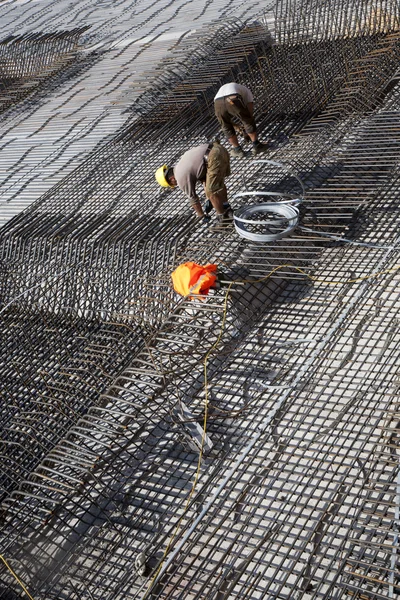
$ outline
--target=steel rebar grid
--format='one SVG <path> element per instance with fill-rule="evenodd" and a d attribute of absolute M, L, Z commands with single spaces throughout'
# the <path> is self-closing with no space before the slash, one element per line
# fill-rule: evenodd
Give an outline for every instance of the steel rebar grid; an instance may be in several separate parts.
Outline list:
<path fill-rule="evenodd" d="M 209 366 L 214 404 L 208 434 L 212 445 L 197 502 L 199 511 L 231 465 L 238 463 L 237 456 L 259 435 L 271 409 L 278 434 L 260 448 L 256 439 L 242 481 L 232 480 L 219 494 L 226 494 L 232 487 L 234 509 L 220 495 L 199 523 L 206 532 L 208 514 L 213 513 L 221 524 L 208 544 L 201 538 L 187 540 L 186 552 L 178 556 L 178 571 L 159 587 L 158 597 L 179 593 L 192 597 L 262 597 L 266 590 L 281 597 L 299 597 L 308 590 L 316 596 L 357 590 L 357 584 L 366 594 L 366 581 L 374 580 L 373 594 L 394 592 L 393 551 L 385 554 L 380 540 L 363 539 L 351 549 L 343 527 L 348 523 L 347 504 L 355 511 L 350 520 L 358 539 L 357 519 L 370 519 L 357 509 L 365 491 L 356 477 L 378 464 L 370 450 L 382 443 L 376 431 L 391 397 L 389 383 L 397 380 L 389 368 L 397 356 L 396 322 L 392 323 L 397 297 L 395 275 L 385 288 L 368 284 L 353 297 L 353 286 L 331 292 L 322 284 L 310 291 L 304 283 L 288 282 L 281 289 L 283 303 L 263 315 L 265 308 L 260 290 L 234 293 L 223 347 Z M 160 558 L 177 518 L 194 470 L 199 431 L 192 423 L 200 418 L 203 403 L 201 357 L 215 338 L 224 300 L 220 294 L 203 304 L 191 304 L 152 336 L 150 346 L 106 395 L 111 404 L 91 412 L 49 456 L 5 505 L 12 517 L 10 543 L 18 532 L 32 542 L 22 551 L 17 538 L 14 548 L 14 564 L 31 573 L 32 581 L 45 588 L 47 598 L 99 594 L 102 598 L 120 593 L 133 595 L 142 582 L 133 583 L 130 567 L 139 550 L 145 550 L 149 568 Z M 365 219 L 373 215 L 379 226 L 358 219 L 355 225 L 357 239 L 391 246 L 396 234 L 397 153 L 394 143 L 386 171 L 376 180 L 365 174 L 364 185 L 369 191 L 364 209 Z M 341 171 L 333 171 L 337 181 L 331 187 L 324 182 L 331 175 L 329 150 L 333 138 L 321 132 L 307 142 L 303 139 L 282 149 L 276 156 L 294 166 L 320 166 L 322 172 L 311 173 L 317 187 L 328 188 L 324 201 L 346 191 L 347 179 L 339 184 Z M 334 244 L 320 268 L 327 279 L 361 274 L 391 260 L 391 250 L 339 247 Z M 172 260 L 177 262 L 185 257 L 206 258 L 212 252 L 224 261 L 227 244 L 233 255 L 232 266 L 242 265 L 243 245 L 236 243 L 236 255 L 231 232 L 223 230 L 200 244 L 196 229 Z M 363 115 L 346 121 L 347 130 L 339 155 L 351 179 L 351 163 L 372 140 L 363 130 Z M 354 410 L 352 423 L 328 452 L 325 443 L 321 450 L 303 450 L 302 431 L 314 431 L 318 446 L 320 434 L 327 436 Z M 389 105 L 376 116 L 385 136 L 399 109 L 395 94 Z M 256 468 L 267 461 L 272 463 L 261 476 L 269 478 L 259 492 L 242 488 L 251 476 L 255 487 L 261 487 Z M 277 170 L 263 175 L 270 184 L 287 189 L 294 185 Z M 305 374 L 306 388 L 294 389 L 278 415 L 274 409 L 288 389 Z M 330 559 L 334 563 L 343 552 L 338 586 L 326 576 Z M 285 528 L 266 528 L 271 515 L 282 514 L 280 503 L 284 502 Z M 167 274 L 162 271 L 146 282 L 147 290 L 159 290 Z M 329 381 L 336 380 L 340 384 L 334 393 L 316 380 L 320 373 Z M 336 452 L 337 474 L 326 483 L 323 477 L 330 474 L 332 452 Z M 315 342 L 332 355 L 327 362 L 315 352 Z M 182 536 L 199 513 L 192 511 L 185 518 Z M 341 440 L 352 441 L 351 452 L 338 454 Z M 365 353 L 359 351 L 360 341 L 372 327 Z M 363 553 L 367 544 L 371 560 L 363 573 Z M 332 231 L 332 215 L 327 219 L 322 203 L 320 214 Z M 285 501 L 272 492 L 275 488 L 289 494 Z M 34 493 L 28 506 L 17 499 Z M 359 565 L 357 573 L 345 569 L 350 563 Z M 382 330 L 387 334 L 381 347 L 377 338 Z M 45 255 L 40 245 L 35 251 L 42 262 Z M 108 253 L 107 245 L 98 259 L 100 265 Z M 282 369 L 263 368 L 265 360 Z M 138 486 L 131 486 L 132 473 L 138 477 Z M 160 527 L 154 513 L 165 515 Z M 315 157 L 315 141 L 320 141 L 319 154 Z M 290 462 L 293 455 L 302 459 L 292 466 Z M 253 259 L 252 267 L 267 266 Z M 337 417 L 329 414 L 334 401 Z M 160 385 L 172 381 L 163 393 Z M 129 570 L 125 575 L 119 556 Z M 243 583 L 243 569 L 250 573 Z M 185 400 L 193 416 L 185 412 Z M 62 465 L 54 472 L 54 461 Z M 258 168 L 253 175 L 262 178 Z"/>
<path fill-rule="evenodd" d="M 41 86 L 46 78 L 53 76 L 76 58 L 80 36 L 86 31 L 87 27 L 49 34 L 37 33 L 18 37 L 10 36 L 4 40 L 0 41 L 0 113 L 12 106 Z"/>
<path fill-rule="evenodd" d="M 352 495 L 361 494 L 364 488 L 357 486 L 356 472 L 372 469 L 371 446 L 374 447 L 374 436 L 379 440 L 380 429 L 371 435 L 368 431 L 375 432 L 377 428 L 370 419 L 375 415 L 384 414 L 386 405 L 380 397 L 389 394 L 388 401 L 391 402 L 390 381 L 376 389 L 376 377 L 383 377 L 387 379 L 391 364 L 395 364 L 397 359 L 398 343 L 392 331 L 388 331 L 388 337 L 378 345 L 375 338 L 396 311 L 397 294 L 396 289 L 398 277 L 393 275 L 389 277 L 387 290 L 370 282 L 355 294 L 351 285 L 329 291 L 324 284 L 316 285 L 313 291 L 306 287 L 300 292 L 305 295 L 303 300 L 295 300 L 299 295 L 298 284 L 290 285 L 277 308 L 269 310 L 264 322 L 255 318 L 256 324 L 240 338 L 231 338 L 226 351 L 222 348 L 214 360 L 218 364 L 210 366 L 211 403 L 214 414 L 211 413 L 208 435 L 214 447 L 209 460 L 203 467 L 207 469 L 202 474 L 203 488 L 197 501 L 202 503 L 211 495 L 207 488 L 208 477 L 213 488 L 216 484 L 213 478 L 218 477 L 220 460 L 229 458 L 232 463 L 236 462 L 241 448 L 251 441 L 251 433 L 260 438 L 261 445 L 253 460 L 257 466 L 260 462 L 263 477 L 267 477 L 272 469 L 279 474 L 277 488 L 294 497 L 290 500 L 285 498 L 287 506 L 283 517 L 292 514 L 298 528 L 307 515 L 308 521 L 316 519 L 316 536 L 322 536 L 323 532 L 327 538 L 324 543 L 318 541 L 318 548 L 314 554 L 306 550 L 312 543 L 313 538 L 305 529 L 303 534 L 299 533 L 296 539 L 296 556 L 302 556 L 301 549 L 309 559 L 299 559 L 296 569 L 304 566 L 297 576 L 305 589 L 312 584 L 327 584 L 325 570 L 323 577 L 311 571 L 318 553 L 325 556 L 336 538 L 340 548 L 345 542 L 344 531 L 337 525 L 338 513 L 328 511 L 329 515 L 333 514 L 336 518 L 334 523 L 331 517 L 324 519 L 324 511 L 313 507 L 307 502 L 297 518 L 296 512 L 289 506 L 303 506 L 298 498 L 306 498 L 307 494 L 304 489 L 304 483 L 295 485 L 294 476 L 300 477 L 301 473 L 312 469 L 312 461 L 316 462 L 317 471 L 313 476 L 323 482 L 326 470 L 331 468 L 331 460 L 327 460 L 326 468 L 319 457 L 313 458 L 317 450 L 309 450 L 310 445 L 317 443 L 323 455 L 327 454 L 326 443 L 321 442 L 348 413 L 354 409 L 354 423 L 351 438 L 348 437 L 349 431 L 344 429 L 342 433 L 346 440 L 353 439 L 355 457 L 347 467 L 346 460 L 353 456 L 344 451 L 344 463 L 338 463 L 338 475 L 332 480 L 328 480 L 326 502 L 341 506 L 343 501 L 345 509 L 350 500 L 345 501 L 343 489 L 342 496 L 335 495 L 340 488 L 342 479 L 347 485 L 352 485 Z M 97 527 L 98 541 L 93 540 L 93 549 L 103 540 L 103 544 L 123 543 L 117 538 L 121 535 L 114 531 L 116 524 L 120 524 L 123 530 L 124 521 L 109 521 L 106 516 L 109 509 L 119 514 L 120 510 L 112 506 L 127 503 L 125 514 L 135 507 L 135 518 L 139 519 L 137 502 L 141 498 L 139 505 L 153 525 L 144 525 L 140 535 L 147 535 L 142 544 L 134 546 L 135 552 L 131 559 L 142 549 L 154 545 L 154 535 L 158 530 L 156 517 L 149 514 L 149 505 L 154 509 L 154 504 L 168 502 L 166 498 L 167 490 L 173 495 L 181 488 L 174 474 L 176 468 L 182 469 L 185 464 L 188 479 L 191 474 L 187 470 L 193 462 L 184 447 L 179 451 L 179 439 L 183 436 L 182 427 L 178 430 L 172 425 L 162 425 L 160 419 L 164 411 L 168 411 L 172 400 L 178 395 L 183 403 L 189 395 L 192 404 L 191 409 L 196 416 L 196 410 L 201 412 L 202 400 L 202 374 L 199 368 L 194 372 L 199 359 L 200 348 L 193 354 L 193 348 L 199 344 L 202 325 L 198 315 L 193 322 L 193 313 L 204 312 L 206 331 L 215 330 L 216 322 L 206 315 L 218 315 L 217 310 L 221 311 L 221 296 L 217 302 L 213 300 L 200 308 L 188 306 L 186 319 L 178 312 L 179 318 L 173 316 L 157 335 L 151 351 L 140 356 L 136 368 L 134 363 L 124 374 L 120 382 L 116 381 L 116 387 L 121 384 L 125 390 L 112 401 L 118 403 L 112 420 L 109 412 L 103 414 L 107 421 L 127 425 L 127 420 L 132 419 L 132 429 L 119 436 L 119 443 L 111 447 L 113 469 L 112 476 L 106 466 L 108 462 L 104 448 L 102 452 L 105 463 L 102 476 L 106 489 L 101 491 L 101 480 L 96 472 L 96 493 L 100 494 L 95 505 L 105 510 L 102 502 L 107 504 L 105 515 L 96 522 L 96 512 L 88 524 Z M 272 505 L 264 506 L 258 493 L 254 495 L 254 510 L 258 517 L 253 520 L 241 516 L 243 512 L 250 511 L 248 483 L 244 497 L 243 484 L 238 483 L 239 489 L 235 493 L 235 484 L 232 480 L 227 489 L 239 496 L 235 502 L 224 500 L 223 504 L 211 505 L 215 521 L 217 513 L 222 521 L 221 543 L 225 540 L 229 531 L 233 532 L 231 521 L 239 522 L 238 531 L 243 540 L 234 542 L 239 545 L 234 554 L 240 562 L 245 550 L 239 550 L 241 546 L 248 548 L 254 544 L 253 540 L 258 528 L 265 532 L 262 516 L 262 511 L 269 515 L 277 501 L 275 495 L 271 496 Z M 263 547 L 264 559 L 260 556 L 258 563 L 264 566 L 264 579 L 258 582 L 261 590 L 265 593 L 267 576 L 268 585 L 286 585 L 292 590 L 297 589 L 293 579 L 297 572 L 292 570 L 294 547 L 287 524 L 286 531 L 273 530 L 273 546 Z M 47 494 L 53 496 L 57 489 L 54 477 L 71 478 L 71 466 L 82 468 L 82 462 L 76 463 L 76 448 L 84 449 L 87 454 L 83 461 L 88 463 L 91 456 L 93 461 L 99 454 L 98 448 L 108 439 L 113 439 L 116 429 L 115 424 L 105 438 L 99 438 L 101 419 L 94 415 L 89 426 L 82 430 L 82 425 L 72 432 L 73 438 L 67 442 L 67 450 L 72 449 L 61 464 L 68 465 L 68 471 L 59 471 L 53 478 L 52 493 L 49 488 Z M 267 551 L 270 547 L 272 553 L 278 542 L 282 548 L 287 548 L 289 562 L 287 567 L 283 561 L 280 571 L 291 575 L 285 584 L 275 576 L 269 576 L 266 567 L 272 563 Z M 331 277 L 346 277 L 348 256 L 354 257 L 354 248 L 344 250 L 339 248 L 327 252 L 334 255 L 339 255 L 331 267 Z M 218 546 L 215 541 L 208 551 L 213 559 L 206 560 L 209 567 L 195 566 L 196 573 L 203 572 L 207 585 L 211 585 L 220 570 L 215 571 L 213 565 L 218 563 Z M 269 439 L 268 446 L 260 433 L 260 427 L 269 405 L 275 416 L 274 427 L 275 433 Z M 310 466 L 306 468 L 301 462 L 292 463 L 289 457 L 294 453 L 303 457 L 304 438 L 301 432 L 302 428 L 313 431 L 316 439 L 306 444 L 304 451 L 309 458 Z M 338 379 L 340 371 L 344 370 L 345 376 L 336 393 L 326 391 L 326 386 L 320 381 L 318 372 L 321 368 L 323 377 Z M 279 402 L 279 396 L 292 389 L 294 396 L 299 395 L 293 406 L 288 398 L 287 412 L 280 408 L 280 418 L 274 410 L 274 403 Z M 367 344 L 357 355 L 357 364 L 350 367 L 361 337 L 373 324 L 371 344 Z M 118 469 L 124 470 L 131 466 L 133 472 L 126 479 L 127 491 L 115 488 L 114 477 L 119 481 Z M 141 457 L 141 471 L 137 471 L 132 461 L 135 454 L 132 447 L 132 434 L 138 428 L 138 434 L 134 446 Z M 261 487 L 257 470 L 253 471 L 250 463 L 246 465 L 243 476 L 248 482 L 248 475 L 254 473 L 252 486 Z M 386 213 L 387 236 L 396 235 L 397 220 L 393 220 L 391 213 Z M 308 363 L 307 379 L 298 388 L 292 384 L 298 368 L 300 375 L 304 374 L 304 362 Z M 182 370 L 182 360 L 186 355 L 185 361 L 190 361 L 197 384 L 193 384 L 186 369 Z M 76 549 L 81 562 L 87 555 L 88 569 L 93 572 L 92 554 L 88 549 L 82 556 L 82 549 Z M 159 387 L 161 382 L 165 386 L 165 375 L 170 378 L 172 374 L 176 382 L 160 396 Z M 374 255 L 381 264 L 383 254 L 387 256 L 386 261 L 393 261 L 393 252 L 383 252 L 374 250 Z M 176 498 L 168 514 L 168 521 L 176 518 Z M 82 497 L 72 503 L 69 511 L 75 512 L 74 505 L 78 504 L 81 508 L 86 505 Z M 233 592 L 234 577 L 231 584 L 221 582 L 222 590 Z M 86 572 L 80 561 L 78 574 L 74 580 L 78 580 Z M 277 444 L 277 456 L 272 466 L 268 467 L 268 463 L 274 455 L 274 444 Z M 172 481 L 167 483 L 168 471 L 164 470 L 170 460 Z M 145 476 L 143 470 L 146 466 L 150 478 L 148 485 L 144 486 Z M 342 330 L 343 318 L 350 314 L 348 327 Z M 95 492 L 92 484 L 91 488 L 86 492 L 89 502 Z M 321 311 L 319 305 L 330 314 L 321 320 Z M 270 487 L 265 488 L 264 500 L 268 502 Z M 186 552 L 181 555 L 184 562 L 190 558 L 191 553 Z M 137 484 L 132 484 L 132 477 L 135 473 L 140 478 Z M 350 369 L 351 375 L 350 389 L 345 377 Z M 132 494 L 132 509 L 124 494 Z M 169 528 L 169 534 L 162 531 L 161 539 L 165 540 L 172 532 Z M 106 577 L 104 563 L 99 555 L 104 579 Z M 133 534 L 130 527 L 125 525 L 125 535 Z M 176 440 L 164 447 L 171 434 Z M 388 303 L 382 301 L 382 292 L 390 298 Z M 338 451 L 332 440 L 330 453 Z M 163 374 L 161 359 L 169 370 Z M 101 594 L 105 594 L 109 584 L 105 582 Z M 276 560 L 284 554 L 282 550 L 274 555 Z M 65 529 L 66 523 L 64 516 L 59 525 Z M 204 588 L 198 592 L 198 597 L 205 597 Z M 62 446 L 54 452 L 56 456 L 62 454 Z M 159 482 L 156 486 L 155 467 L 157 467 Z M 106 535 L 105 518 L 111 531 Z M 156 452 L 157 439 L 160 446 L 161 455 Z M 319 593 L 320 598 L 327 593 L 324 587 Z M 287 328 L 289 315 L 292 322 L 291 330 Z M 260 367 L 267 358 L 268 369 Z M 360 420 L 365 423 L 366 430 L 363 434 Z M 192 585 L 194 574 L 189 570 L 190 576 L 190 586 Z M 54 540 L 54 528 L 49 529 L 49 534 Z M 359 250 L 360 258 L 367 255 L 364 250 Z M 192 397 L 197 387 L 199 391 L 197 399 Z M 237 330 L 237 324 L 234 319 L 230 326 Z M 255 350 L 253 339 L 254 333 L 258 342 Z M 190 340 L 189 346 L 182 343 L 186 337 Z M 191 591 L 186 590 L 193 598 L 194 588 L 190 587 Z M 148 497 L 145 492 L 146 488 L 153 491 Z M 29 506 L 21 505 L 21 510 L 29 510 Z M 194 557 L 199 555 L 198 549 L 193 549 Z M 324 279 L 326 276 L 324 265 L 321 269 Z M 374 378 L 373 365 L 376 365 L 377 374 Z M 362 461 L 367 465 L 362 468 L 357 461 Z M 257 405 L 259 405 L 259 415 L 255 419 Z M 286 446 L 281 439 L 283 435 L 287 439 Z M 54 510 L 48 515 L 54 521 Z M 123 461 L 122 452 L 127 452 L 127 457 Z M 96 588 L 99 584 L 99 579 L 95 575 Z M 242 388 L 244 394 L 242 400 L 239 400 Z M 334 533 L 327 533 L 329 527 L 333 529 Z M 213 378 L 213 370 L 216 365 L 217 371 Z M 227 501 L 230 508 L 226 517 Z M 143 461 L 146 456 L 149 461 L 147 465 Z M 263 342 L 267 330 L 267 343 Z M 300 413 L 296 405 L 296 401 L 301 408 Z M 354 369 L 359 372 L 354 378 Z M 265 456 L 269 456 L 265 467 Z M 315 362 L 314 356 L 321 357 Z M 304 316 L 309 317 L 304 324 Z M 282 512 L 277 507 L 277 515 Z M 343 516 L 347 518 L 347 508 Z M 132 586 L 131 576 L 128 585 Z M 206 347 L 212 342 L 208 339 Z M 54 556 L 50 546 L 49 553 Z M 271 320 L 275 327 L 271 329 Z M 154 450 L 149 454 L 150 446 Z M 75 461 L 70 460 L 75 454 Z M 319 570 L 324 568 L 319 563 Z M 160 399 L 154 404 L 158 395 Z M 149 396 L 149 388 L 153 394 Z M 322 494 L 320 502 L 324 502 Z M 141 497 L 140 488 L 144 493 Z M 64 511 L 69 509 L 64 505 Z M 88 514 L 93 514 L 93 508 Z M 316 350 L 315 344 L 320 345 Z M 178 461 L 174 468 L 171 466 Z M 39 560 L 36 553 L 35 560 Z M 49 464 L 52 458 L 50 453 Z M 223 560 L 222 554 L 219 561 Z"/>

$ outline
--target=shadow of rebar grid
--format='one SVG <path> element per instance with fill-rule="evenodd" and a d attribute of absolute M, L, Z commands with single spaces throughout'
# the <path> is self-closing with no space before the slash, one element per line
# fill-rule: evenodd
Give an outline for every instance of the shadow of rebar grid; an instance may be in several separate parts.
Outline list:
<path fill-rule="evenodd" d="M 260 15 L 258 23 L 231 21 L 211 27 L 176 48 L 152 79 L 153 94 L 145 93 L 134 104 L 130 124 L 0 232 L 2 399 L 1 598 L 25 597 L 27 591 L 35 599 L 110 599 L 355 598 L 394 598 L 400 590 L 398 562 L 400 489 L 398 450 L 400 322 L 398 318 L 400 149 L 399 8 L 396 2 L 303 2 L 277 3 L 274 29 L 270 15 Z M 209 228 L 199 224 L 179 191 L 158 191 L 153 171 L 164 162 L 175 162 L 185 150 L 218 134 L 211 103 L 219 85 L 234 78 L 255 91 L 260 137 L 276 139 L 267 156 L 273 163 L 234 159 L 227 187 L 235 209 L 257 199 L 235 195 L 241 191 L 301 195 L 298 181 L 281 164 L 297 175 L 306 187 L 299 223 L 290 237 L 267 244 L 244 241 L 229 227 Z M 183 261 L 215 262 L 235 283 L 203 298 L 179 298 L 170 287 L 170 271 Z"/>

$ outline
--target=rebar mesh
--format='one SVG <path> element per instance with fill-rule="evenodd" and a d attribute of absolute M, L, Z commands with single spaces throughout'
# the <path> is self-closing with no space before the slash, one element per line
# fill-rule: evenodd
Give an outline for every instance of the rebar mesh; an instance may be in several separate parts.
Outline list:
<path fill-rule="evenodd" d="M 203 32 L 174 54 L 170 74 L 152 79 L 154 98 L 145 92 L 129 125 L 1 231 L 2 353 L 2 555 L 35 599 L 199 598 L 393 598 L 400 590 L 397 559 L 399 512 L 397 442 L 398 416 L 398 198 L 400 186 L 398 124 L 400 110 L 398 5 L 390 2 L 315 4 L 301 2 L 277 4 L 274 32 L 268 13 L 256 24 L 230 22 Z M 211 107 L 215 90 L 231 77 L 252 88 L 256 96 L 260 136 L 276 139 L 267 157 L 275 162 L 233 161 L 228 187 L 234 208 L 255 201 L 256 196 L 234 196 L 241 190 L 303 195 L 297 176 L 305 187 L 299 224 L 291 236 L 268 245 L 239 239 L 231 226 L 201 226 L 179 192 L 158 191 L 153 172 L 163 162 L 175 162 L 186 149 L 218 134 Z M 177 298 L 170 285 L 170 271 L 183 261 L 216 262 L 231 285 L 200 299 Z M 11 570 L 2 569 L 0 592 L 4 598 L 24 595 Z"/>
<path fill-rule="evenodd" d="M 67 31 L 57 32 L 50 34 L 40 33 L 18 36 L 10 36 L 0 42 L 0 113 L 18 102 L 43 84 L 44 79 L 49 77 L 64 67 L 76 57 L 80 35 L 88 28 L 84 27 Z"/>

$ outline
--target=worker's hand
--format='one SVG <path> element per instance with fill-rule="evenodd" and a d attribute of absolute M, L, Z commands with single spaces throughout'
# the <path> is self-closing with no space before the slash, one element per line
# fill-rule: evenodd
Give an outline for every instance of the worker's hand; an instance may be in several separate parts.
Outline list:
<path fill-rule="evenodd" d="M 208 226 L 209 225 L 211 221 L 211 217 L 208 215 L 204 215 L 201 219 L 201 223 Z"/>

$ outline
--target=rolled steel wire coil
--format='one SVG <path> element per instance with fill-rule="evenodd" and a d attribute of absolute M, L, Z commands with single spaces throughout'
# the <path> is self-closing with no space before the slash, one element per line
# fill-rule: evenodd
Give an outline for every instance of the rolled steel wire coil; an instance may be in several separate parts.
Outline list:
<path fill-rule="evenodd" d="M 299 219 L 299 212 L 297 208 L 291 204 L 284 202 L 272 202 L 242 207 L 234 213 L 234 223 L 237 233 L 242 237 L 248 240 L 256 242 L 272 242 L 283 238 L 290 234 L 293 229 L 297 226 Z"/>
<path fill-rule="evenodd" d="M 253 163 L 272 165 L 279 168 L 293 176 L 299 183 L 301 188 L 301 192 L 300 196 L 272 191 L 264 191 L 258 190 L 241 192 L 235 195 L 234 198 L 239 198 L 255 196 L 263 199 L 266 197 L 272 197 L 277 200 L 273 202 L 268 202 L 242 207 L 234 213 L 234 223 L 237 233 L 242 237 L 248 240 L 256 242 L 272 242 L 288 236 L 297 225 L 299 221 L 299 211 L 296 206 L 303 202 L 305 193 L 305 188 L 300 178 L 289 168 L 285 165 L 276 161 L 265 159 L 252 161 Z"/>

